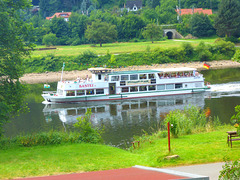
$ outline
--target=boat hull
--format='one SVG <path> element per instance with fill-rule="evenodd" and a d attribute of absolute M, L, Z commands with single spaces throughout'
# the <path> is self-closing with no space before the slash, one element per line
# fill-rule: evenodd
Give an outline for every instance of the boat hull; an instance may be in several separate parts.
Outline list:
<path fill-rule="evenodd" d="M 42 94 L 42 95 L 45 100 L 43 103 L 45 104 L 54 103 L 75 103 L 79 102 L 96 101 L 100 101 L 119 100 L 127 99 L 140 98 L 148 97 L 165 96 L 175 95 L 188 94 L 199 93 L 204 92 L 208 89 L 210 89 L 207 87 L 203 87 L 205 88 L 188 89 L 165 91 L 159 91 L 149 92 L 139 93 L 141 92 L 135 93 L 126 93 L 110 95 L 100 95 L 82 96 L 64 97 L 59 96 L 55 96 L 48 94 Z"/>

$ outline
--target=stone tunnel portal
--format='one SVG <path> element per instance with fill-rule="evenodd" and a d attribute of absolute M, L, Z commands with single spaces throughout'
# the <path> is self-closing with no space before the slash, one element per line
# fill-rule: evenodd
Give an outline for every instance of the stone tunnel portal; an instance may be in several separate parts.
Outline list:
<path fill-rule="evenodd" d="M 169 39 L 173 39 L 173 32 L 169 31 L 166 33 L 166 34 L 168 38 Z"/>

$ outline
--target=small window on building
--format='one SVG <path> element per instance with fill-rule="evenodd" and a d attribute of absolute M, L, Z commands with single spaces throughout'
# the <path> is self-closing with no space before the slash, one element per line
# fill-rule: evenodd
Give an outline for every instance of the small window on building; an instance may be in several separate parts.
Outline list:
<path fill-rule="evenodd" d="M 130 80 L 138 80 L 138 75 L 136 74 L 132 74 L 134 75 L 130 75 Z"/>
<path fill-rule="evenodd" d="M 183 85 L 181 84 L 175 84 L 175 89 L 183 88 Z"/>
<path fill-rule="evenodd" d="M 129 88 L 127 87 L 123 87 L 122 90 L 122 92 L 129 92 Z"/>
<path fill-rule="evenodd" d="M 86 95 L 94 95 L 94 89 L 88 89 L 90 90 L 86 90 Z"/>
<path fill-rule="evenodd" d="M 139 89 L 139 91 L 147 91 L 147 86 L 140 86 Z"/>
<path fill-rule="evenodd" d="M 157 85 L 157 90 L 165 90 L 165 85 Z"/>
<path fill-rule="evenodd" d="M 96 94 L 104 94 L 104 89 L 96 89 Z"/>
<path fill-rule="evenodd" d="M 174 84 L 167 84 L 166 87 L 166 89 L 171 90 L 169 89 L 174 89 Z"/>
<path fill-rule="evenodd" d="M 66 96 L 75 96 L 75 91 L 67 91 Z"/>
<path fill-rule="evenodd" d="M 140 74 L 139 77 L 139 79 L 147 79 L 147 75 L 145 74 Z"/>
<path fill-rule="evenodd" d="M 154 85 L 150 86 L 149 87 L 149 91 L 151 91 L 156 90 L 156 86 Z"/>
<path fill-rule="evenodd" d="M 138 91 L 138 87 L 130 87 L 130 92 L 134 92 Z"/>
<path fill-rule="evenodd" d="M 111 81 L 118 81 L 119 80 L 119 76 L 111 76 Z"/>
<path fill-rule="evenodd" d="M 77 92 L 77 96 L 85 95 L 85 90 L 78 90 Z"/>
<path fill-rule="evenodd" d="M 121 75 L 121 80 L 129 80 L 129 75 Z"/>

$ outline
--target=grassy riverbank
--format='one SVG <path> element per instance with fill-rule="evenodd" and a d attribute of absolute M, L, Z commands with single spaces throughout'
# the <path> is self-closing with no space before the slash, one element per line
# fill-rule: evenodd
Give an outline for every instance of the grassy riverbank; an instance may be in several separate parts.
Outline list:
<path fill-rule="evenodd" d="M 181 165 L 207 163 L 212 162 L 218 162 L 223 161 L 224 158 L 227 157 L 233 160 L 239 158 L 238 154 L 240 153 L 240 142 L 233 142 L 233 148 L 228 147 L 226 143 L 227 136 L 226 131 L 235 130 L 230 126 L 224 126 L 215 131 L 191 135 L 181 136 L 178 138 L 171 139 L 171 144 L 172 150 L 170 154 L 176 154 L 180 156 L 180 158 L 176 160 L 164 160 L 165 156 L 169 155 L 167 143 L 167 138 L 159 138 L 158 134 L 148 137 L 142 138 L 145 140 L 140 142 L 140 147 L 135 149 L 125 150 L 120 149 L 104 145 L 88 144 L 76 144 L 54 145 L 45 146 L 21 147 L 4 150 L 0 150 L 0 179 L 4 179 L 20 177 L 38 176 L 69 173 L 104 170 L 130 167 L 135 165 L 139 165 L 157 167 L 177 166 Z"/>
<path fill-rule="evenodd" d="M 191 44 L 195 47 L 196 46 L 201 42 L 204 42 L 208 44 L 213 44 L 216 39 L 215 37 L 211 38 L 202 39 L 184 40 L 172 40 L 158 41 L 154 41 L 154 43 L 149 42 L 151 41 L 145 42 L 136 42 L 114 43 L 109 43 L 105 44 L 104 43 L 102 47 L 99 47 L 99 45 L 94 46 L 89 44 L 85 45 L 73 46 L 56 46 L 56 49 L 52 50 L 33 51 L 32 54 L 33 57 L 38 56 L 45 56 L 48 54 L 53 54 L 56 56 L 76 56 L 81 54 L 85 51 L 91 51 L 99 55 L 104 55 L 108 53 L 113 54 L 131 53 L 138 52 L 142 52 L 146 50 L 148 48 L 152 50 L 153 49 L 160 47 L 165 48 L 170 48 L 179 47 L 183 44 L 181 43 L 187 42 Z M 38 46 L 35 48 L 45 48 L 45 46 Z"/>

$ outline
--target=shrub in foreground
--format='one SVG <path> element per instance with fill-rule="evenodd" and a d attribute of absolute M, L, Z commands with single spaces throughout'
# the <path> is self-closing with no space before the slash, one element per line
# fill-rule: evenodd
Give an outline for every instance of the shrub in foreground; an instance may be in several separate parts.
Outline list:
<path fill-rule="evenodd" d="M 164 120 L 165 124 L 170 123 L 171 125 L 170 129 L 171 133 L 174 137 L 178 137 L 180 135 L 190 134 L 194 132 L 200 132 L 208 130 L 210 128 L 215 126 L 219 124 L 219 120 L 218 118 L 214 118 L 212 119 L 207 112 L 203 110 L 199 107 L 195 106 L 184 107 L 186 108 L 183 111 L 179 110 L 170 111 L 167 115 Z"/>

